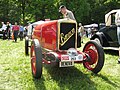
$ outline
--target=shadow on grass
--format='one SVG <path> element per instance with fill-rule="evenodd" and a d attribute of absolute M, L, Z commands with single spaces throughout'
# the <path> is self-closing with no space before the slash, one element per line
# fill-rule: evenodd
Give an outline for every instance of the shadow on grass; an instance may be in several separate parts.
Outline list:
<path fill-rule="evenodd" d="M 46 65 L 44 66 L 51 77 L 52 80 L 56 82 L 55 83 L 59 86 L 55 87 L 49 87 L 50 89 L 51 90 L 53 89 L 54 90 L 57 88 L 60 90 L 67 90 L 65 89 L 70 90 L 97 90 L 96 85 L 93 81 L 90 80 L 91 77 L 92 76 L 98 77 L 102 79 L 107 83 L 113 86 L 113 87 L 120 88 L 120 86 L 110 80 L 110 79 L 103 75 L 99 74 L 93 74 L 92 72 L 92 75 L 89 74 L 89 75 L 83 73 L 78 69 L 74 67 L 61 68 L 49 66 L 50 65 Z M 35 79 L 33 79 L 36 89 L 37 90 L 46 90 L 45 81 L 44 77 L 42 75 L 42 78 L 37 80 Z"/>
<path fill-rule="evenodd" d="M 109 54 L 113 55 L 118 56 L 118 51 L 114 50 L 104 50 L 105 54 Z"/>
<path fill-rule="evenodd" d="M 71 90 L 96 90 L 96 88 L 94 82 L 90 80 L 90 77 L 82 73 L 81 71 L 74 67 L 61 68 L 46 66 L 45 67 L 52 78 L 57 84 L 60 89 L 61 90 L 66 90 L 64 89 Z"/>
<path fill-rule="evenodd" d="M 100 77 L 101 78 L 109 84 L 115 87 L 120 88 L 120 86 L 117 85 L 119 84 L 114 83 L 111 81 L 106 77 L 100 74 L 96 75 L 94 75 Z"/>
<path fill-rule="evenodd" d="M 46 88 L 44 84 L 44 80 L 45 81 L 43 77 L 41 79 L 37 79 L 33 78 L 33 81 L 36 89 L 34 90 L 46 90 Z"/>

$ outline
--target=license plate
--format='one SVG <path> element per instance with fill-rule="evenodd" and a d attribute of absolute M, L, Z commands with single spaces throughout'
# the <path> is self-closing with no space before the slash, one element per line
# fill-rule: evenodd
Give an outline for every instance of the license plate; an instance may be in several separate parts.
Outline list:
<path fill-rule="evenodd" d="M 59 63 L 59 67 L 69 67 L 74 66 L 74 61 L 60 61 Z"/>

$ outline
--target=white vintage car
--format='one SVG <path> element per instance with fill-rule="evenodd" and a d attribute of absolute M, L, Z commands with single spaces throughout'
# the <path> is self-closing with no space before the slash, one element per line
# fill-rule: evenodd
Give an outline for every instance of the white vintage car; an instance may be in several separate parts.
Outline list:
<path fill-rule="evenodd" d="M 0 37 L 4 36 L 3 35 L 2 29 L 0 27 Z"/>
<path fill-rule="evenodd" d="M 27 35 L 30 39 L 32 34 L 32 33 L 35 26 L 39 24 L 45 22 L 43 21 L 38 21 L 36 22 L 35 22 L 31 24 L 28 25 L 28 30 Z"/>

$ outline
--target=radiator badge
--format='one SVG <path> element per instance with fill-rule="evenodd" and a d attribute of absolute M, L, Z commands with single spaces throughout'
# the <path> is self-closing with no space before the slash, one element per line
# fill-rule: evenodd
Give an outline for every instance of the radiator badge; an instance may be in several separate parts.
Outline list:
<path fill-rule="evenodd" d="M 60 44 L 62 47 L 75 33 L 75 29 L 73 28 L 72 30 L 65 35 L 63 34 L 65 33 L 61 33 L 60 36 L 61 43 Z"/>

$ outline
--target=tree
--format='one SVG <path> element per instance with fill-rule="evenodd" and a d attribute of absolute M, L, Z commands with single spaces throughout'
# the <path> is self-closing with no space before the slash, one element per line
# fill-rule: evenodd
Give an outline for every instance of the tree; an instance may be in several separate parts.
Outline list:
<path fill-rule="evenodd" d="M 47 18 L 53 19 L 57 19 L 58 15 L 57 12 L 58 14 L 58 10 L 56 10 L 56 1 L 58 0 L 33 0 L 36 2 L 32 2 L 30 3 L 28 8 L 27 9 L 28 12 L 27 13 L 28 15 L 32 14 L 31 17 L 35 19 L 33 20 L 43 20 Z"/>
<path fill-rule="evenodd" d="M 120 1 L 118 0 L 0 0 L 0 21 L 8 22 L 7 21 L 13 22 L 17 21 L 21 23 L 25 24 L 29 21 L 30 22 L 38 21 L 39 20 L 43 20 L 47 18 L 48 18 L 52 19 L 50 20 L 57 19 L 61 18 L 62 14 L 58 12 L 58 9 L 60 5 L 64 5 L 70 10 L 73 12 L 78 23 L 79 22 L 80 22 L 84 24 L 97 23 L 104 22 L 104 15 L 108 12 L 113 9 L 117 9 L 120 8 Z"/>
<path fill-rule="evenodd" d="M 15 0 L 1 0 L 0 5 L 0 13 L 1 11 L 0 18 L 1 16 L 0 21 L 8 22 L 6 21 L 13 22 L 21 20 L 20 19 L 20 12 L 16 12 L 21 10 L 17 7 L 19 6 L 13 1 Z"/>
<path fill-rule="evenodd" d="M 89 22 L 94 23 L 98 23 L 98 24 L 102 22 L 104 22 L 105 17 L 104 19 L 105 15 L 105 14 L 114 9 L 118 9 L 119 8 L 120 10 L 120 1 L 116 0 L 88 0 L 88 2 L 90 5 L 91 10 L 90 10 L 89 14 L 90 12 L 90 17 L 89 17 L 91 21 Z"/>

